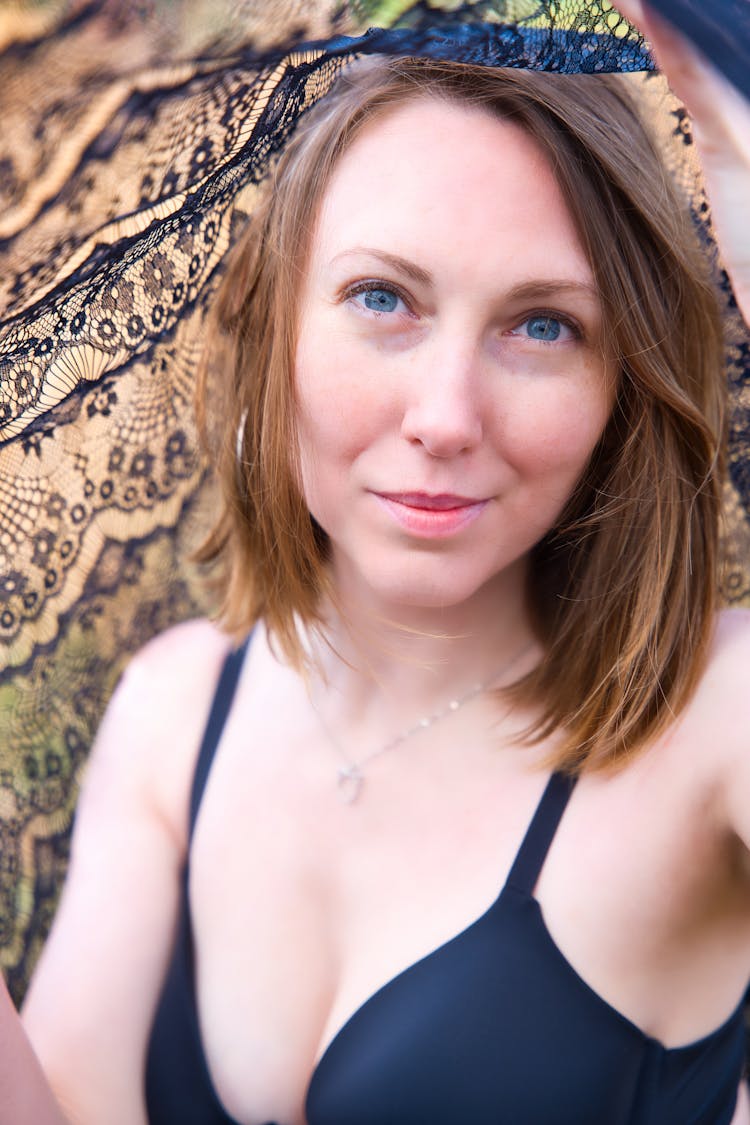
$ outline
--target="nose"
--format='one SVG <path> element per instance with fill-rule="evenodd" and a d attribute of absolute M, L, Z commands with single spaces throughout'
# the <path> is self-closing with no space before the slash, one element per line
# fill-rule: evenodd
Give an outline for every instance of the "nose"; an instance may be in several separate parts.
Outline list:
<path fill-rule="evenodd" d="M 438 341 L 416 360 L 409 383 L 409 398 L 403 415 L 402 434 L 409 442 L 420 444 L 432 457 L 450 458 L 475 449 L 482 439 L 481 389 L 478 348 L 468 341 L 455 340 L 442 343 Z"/>

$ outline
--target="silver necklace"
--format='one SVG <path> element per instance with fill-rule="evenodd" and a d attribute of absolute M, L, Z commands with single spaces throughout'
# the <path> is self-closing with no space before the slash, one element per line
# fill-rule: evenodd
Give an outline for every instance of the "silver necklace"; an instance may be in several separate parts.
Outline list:
<path fill-rule="evenodd" d="M 527 646 L 504 667 L 501 673 L 497 673 L 481 683 L 475 683 L 464 695 L 452 699 L 440 710 L 420 718 L 412 725 L 394 736 L 357 762 L 351 760 L 326 722 L 311 696 L 310 703 L 323 731 L 344 762 L 337 768 L 337 787 L 340 798 L 346 804 L 353 804 L 358 799 L 365 781 L 364 767 L 376 758 L 400 745 L 415 735 L 430 728 L 448 716 L 457 712 L 466 704 L 481 694 L 488 690 L 489 686 L 518 661 L 531 646 Z"/>

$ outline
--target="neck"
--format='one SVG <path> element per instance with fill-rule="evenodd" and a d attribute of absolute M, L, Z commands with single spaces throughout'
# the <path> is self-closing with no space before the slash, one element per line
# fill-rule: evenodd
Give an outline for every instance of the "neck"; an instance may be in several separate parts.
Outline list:
<path fill-rule="evenodd" d="M 324 635 L 309 640 L 322 680 L 338 699 L 350 719 L 367 712 L 369 708 L 376 705 L 388 725 L 404 721 L 415 714 L 437 710 L 449 699 L 461 696 L 480 683 L 489 687 L 505 685 L 526 671 L 539 659 L 540 651 L 531 628 L 525 604 L 523 567 L 519 566 L 503 572 L 458 606 L 385 605 L 349 589 L 346 582 L 336 582 L 336 604 L 326 606 Z"/>

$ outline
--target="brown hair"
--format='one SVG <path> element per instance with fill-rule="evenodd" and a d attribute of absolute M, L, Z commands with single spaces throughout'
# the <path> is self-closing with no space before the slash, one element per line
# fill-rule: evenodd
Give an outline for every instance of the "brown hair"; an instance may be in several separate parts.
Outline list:
<path fill-rule="evenodd" d="M 535 741 L 562 732 L 550 765 L 599 768 L 620 761 L 656 736 L 687 702 L 705 662 L 716 596 L 723 398 L 721 321 L 707 266 L 685 205 L 679 201 L 655 145 L 637 115 L 627 84 L 620 76 L 560 76 L 411 59 L 377 59 L 352 67 L 302 122 L 275 169 L 268 189 L 231 261 L 217 301 L 215 339 L 201 380 L 200 413 L 219 424 L 209 448 L 223 488 L 223 511 L 199 558 L 221 561 L 222 616 L 229 629 L 245 633 L 261 614 L 289 660 L 298 666 L 304 661 L 295 621 L 317 624 L 322 593 L 327 589 L 326 537 L 312 521 L 298 487 L 293 384 L 297 309 L 312 229 L 332 168 L 363 128 L 401 103 L 424 95 L 469 103 L 520 126 L 534 137 L 548 156 L 591 263 L 602 302 L 606 352 L 620 369 L 612 417 L 562 518 L 531 553 L 528 602 L 546 654 L 537 668 L 510 689 L 512 698 L 534 704 L 538 717 L 526 735 Z"/>

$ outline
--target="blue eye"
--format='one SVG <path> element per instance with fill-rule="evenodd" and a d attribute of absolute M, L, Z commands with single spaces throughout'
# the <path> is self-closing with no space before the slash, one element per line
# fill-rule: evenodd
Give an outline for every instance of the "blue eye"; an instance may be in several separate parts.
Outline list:
<path fill-rule="evenodd" d="M 366 308 L 372 311 L 382 313 L 391 313 L 397 310 L 400 299 L 396 293 L 388 289 L 382 288 L 371 288 L 355 295 L 361 299 Z"/>
<path fill-rule="evenodd" d="M 527 335 L 532 339 L 548 342 L 554 342 L 559 339 L 564 325 L 559 319 L 553 317 L 543 316 L 536 316 L 528 319 L 525 323 L 527 330 Z"/>

